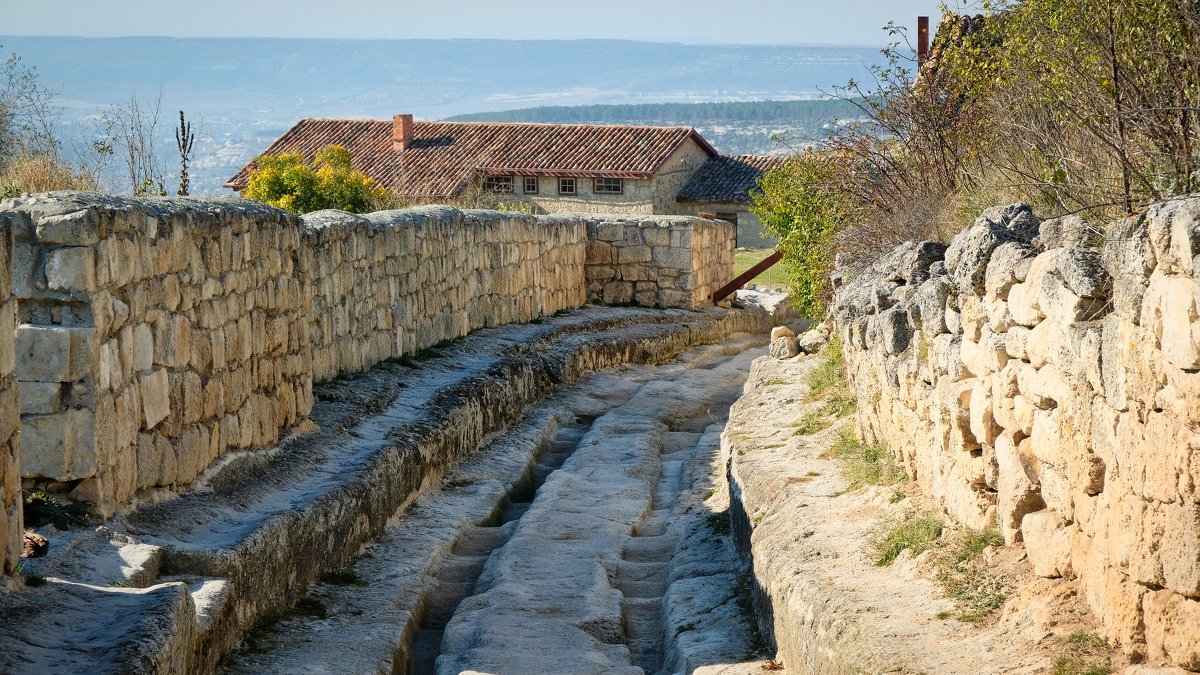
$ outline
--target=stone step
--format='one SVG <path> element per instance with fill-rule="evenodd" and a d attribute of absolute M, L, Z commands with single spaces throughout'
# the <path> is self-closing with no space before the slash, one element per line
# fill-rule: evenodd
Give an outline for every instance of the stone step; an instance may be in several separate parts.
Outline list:
<path fill-rule="evenodd" d="M 650 581 L 622 580 L 618 579 L 617 583 L 617 587 L 623 594 L 627 598 L 661 598 L 667 589 L 667 583 L 664 581 Z"/>
<path fill-rule="evenodd" d="M 531 508 L 532 502 L 524 501 L 518 502 L 511 502 L 505 507 L 501 513 L 501 522 L 508 523 L 519 519 Z"/>
<path fill-rule="evenodd" d="M 676 543 L 675 539 L 668 535 L 659 535 L 657 536 L 634 537 L 628 541 L 622 558 L 627 561 L 648 562 L 666 562 L 672 557 Z"/>
<path fill-rule="evenodd" d="M 463 555 L 451 554 L 442 559 L 439 565 L 437 575 L 438 581 L 457 582 L 473 582 L 478 579 L 489 557 L 488 555 Z"/>
<path fill-rule="evenodd" d="M 640 562 L 625 560 L 620 560 L 617 567 L 617 580 L 642 581 L 651 581 L 666 582 L 669 570 L 667 564 L 660 562 Z"/>
<path fill-rule="evenodd" d="M 438 581 L 433 589 L 426 595 L 426 609 L 420 624 L 421 628 L 436 629 L 443 629 L 447 624 L 460 603 L 465 598 L 473 595 L 476 583 L 472 581 L 462 582 Z"/>
<path fill-rule="evenodd" d="M 463 556 L 483 556 L 490 555 L 492 551 L 504 544 L 509 535 L 500 527 L 467 526 L 462 530 L 452 549 L 452 554 Z"/>

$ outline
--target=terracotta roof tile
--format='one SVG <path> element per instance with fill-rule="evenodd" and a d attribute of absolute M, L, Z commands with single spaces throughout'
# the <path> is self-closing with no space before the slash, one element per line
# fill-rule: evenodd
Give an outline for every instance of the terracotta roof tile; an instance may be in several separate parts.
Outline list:
<path fill-rule="evenodd" d="M 751 202 L 749 195 L 759 177 L 768 170 L 783 163 L 787 158 L 776 156 L 748 155 L 712 156 L 693 175 L 680 191 L 677 197 L 677 201 L 715 202 L 738 203 L 747 204 Z"/>
<path fill-rule="evenodd" d="M 650 178 L 679 146 L 692 138 L 715 157 L 716 151 L 691 127 L 609 126 L 577 124 L 483 123 L 414 121 L 412 142 L 402 151 L 392 150 L 392 121 L 329 119 L 303 119 L 268 147 L 264 154 L 272 155 L 295 150 L 310 162 L 318 150 L 333 143 L 345 146 L 353 159 L 354 166 L 397 194 L 408 197 L 451 197 L 465 187 L 474 173 L 595 177 Z M 246 185 L 250 165 L 246 166 L 225 185 L 239 189 Z"/>

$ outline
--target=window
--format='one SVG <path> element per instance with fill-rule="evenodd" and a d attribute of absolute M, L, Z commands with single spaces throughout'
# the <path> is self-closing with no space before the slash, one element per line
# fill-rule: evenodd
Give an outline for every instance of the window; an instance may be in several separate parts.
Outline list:
<path fill-rule="evenodd" d="M 525 176 L 523 182 L 524 194 L 537 194 L 539 190 L 538 179 L 536 176 Z"/>
<path fill-rule="evenodd" d="M 484 182 L 484 190 L 493 193 L 513 193 L 513 176 L 488 176 Z"/>
<path fill-rule="evenodd" d="M 564 195 L 572 195 L 576 194 L 576 178 L 559 177 L 558 182 L 558 193 Z"/>
<path fill-rule="evenodd" d="M 593 182 L 593 192 L 597 194 L 623 194 L 623 179 L 619 178 L 595 178 Z"/>

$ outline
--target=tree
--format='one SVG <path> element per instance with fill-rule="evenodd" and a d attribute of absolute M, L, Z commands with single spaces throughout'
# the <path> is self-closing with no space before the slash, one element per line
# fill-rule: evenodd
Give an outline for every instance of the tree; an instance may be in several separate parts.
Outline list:
<path fill-rule="evenodd" d="M 311 167 L 298 152 L 286 153 L 270 156 L 264 155 L 255 159 L 247 187 L 241 195 L 299 214 L 324 209 L 338 209 L 355 213 L 362 213 L 376 210 L 390 201 L 391 194 L 366 175 L 353 169 L 350 154 L 342 145 L 330 145 L 318 151 Z"/>
<path fill-rule="evenodd" d="M 180 168 L 178 196 L 187 196 L 189 188 L 189 176 L 188 169 L 190 158 L 194 145 L 195 137 L 191 130 L 191 124 L 185 121 L 184 111 L 179 110 L 180 122 L 179 126 L 175 131 L 176 146 L 180 154 Z"/>
<path fill-rule="evenodd" d="M 55 93 L 40 84 L 35 67 L 24 67 L 19 56 L 10 52 L 0 69 L 0 169 L 13 159 L 24 156 L 43 155 L 57 158 L 57 145 L 53 132 L 53 126 L 58 115 L 58 111 L 54 104 Z"/>
<path fill-rule="evenodd" d="M 163 175 L 159 166 L 157 146 L 157 126 L 160 114 L 162 94 L 161 90 L 152 105 L 141 102 L 134 92 L 125 103 L 112 105 L 100 114 L 100 132 L 108 145 L 97 144 L 97 154 L 119 154 L 124 161 L 131 194 L 135 196 L 156 195 L 167 195 Z"/>

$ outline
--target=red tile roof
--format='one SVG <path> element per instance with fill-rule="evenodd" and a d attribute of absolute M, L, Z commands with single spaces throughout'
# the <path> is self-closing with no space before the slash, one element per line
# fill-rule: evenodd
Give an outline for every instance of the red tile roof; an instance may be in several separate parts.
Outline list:
<path fill-rule="evenodd" d="M 652 177 L 675 151 L 691 138 L 714 157 L 718 153 L 691 127 L 614 126 L 575 124 L 413 122 L 413 139 L 402 152 L 392 149 L 392 121 L 329 119 L 302 119 L 266 149 L 267 156 L 297 151 L 310 162 L 318 150 L 333 143 L 347 147 L 355 167 L 399 195 L 412 198 L 451 197 L 461 191 L 478 172 L 484 175 L 509 174 L 646 179 Z M 225 185 L 240 190 L 246 185 L 251 162 Z"/>
<path fill-rule="evenodd" d="M 786 161 L 786 157 L 754 155 L 729 155 L 709 158 L 692 176 L 677 195 L 677 201 L 738 203 L 747 204 L 751 201 L 749 195 L 751 190 L 756 187 L 758 178 L 772 168 Z"/>

